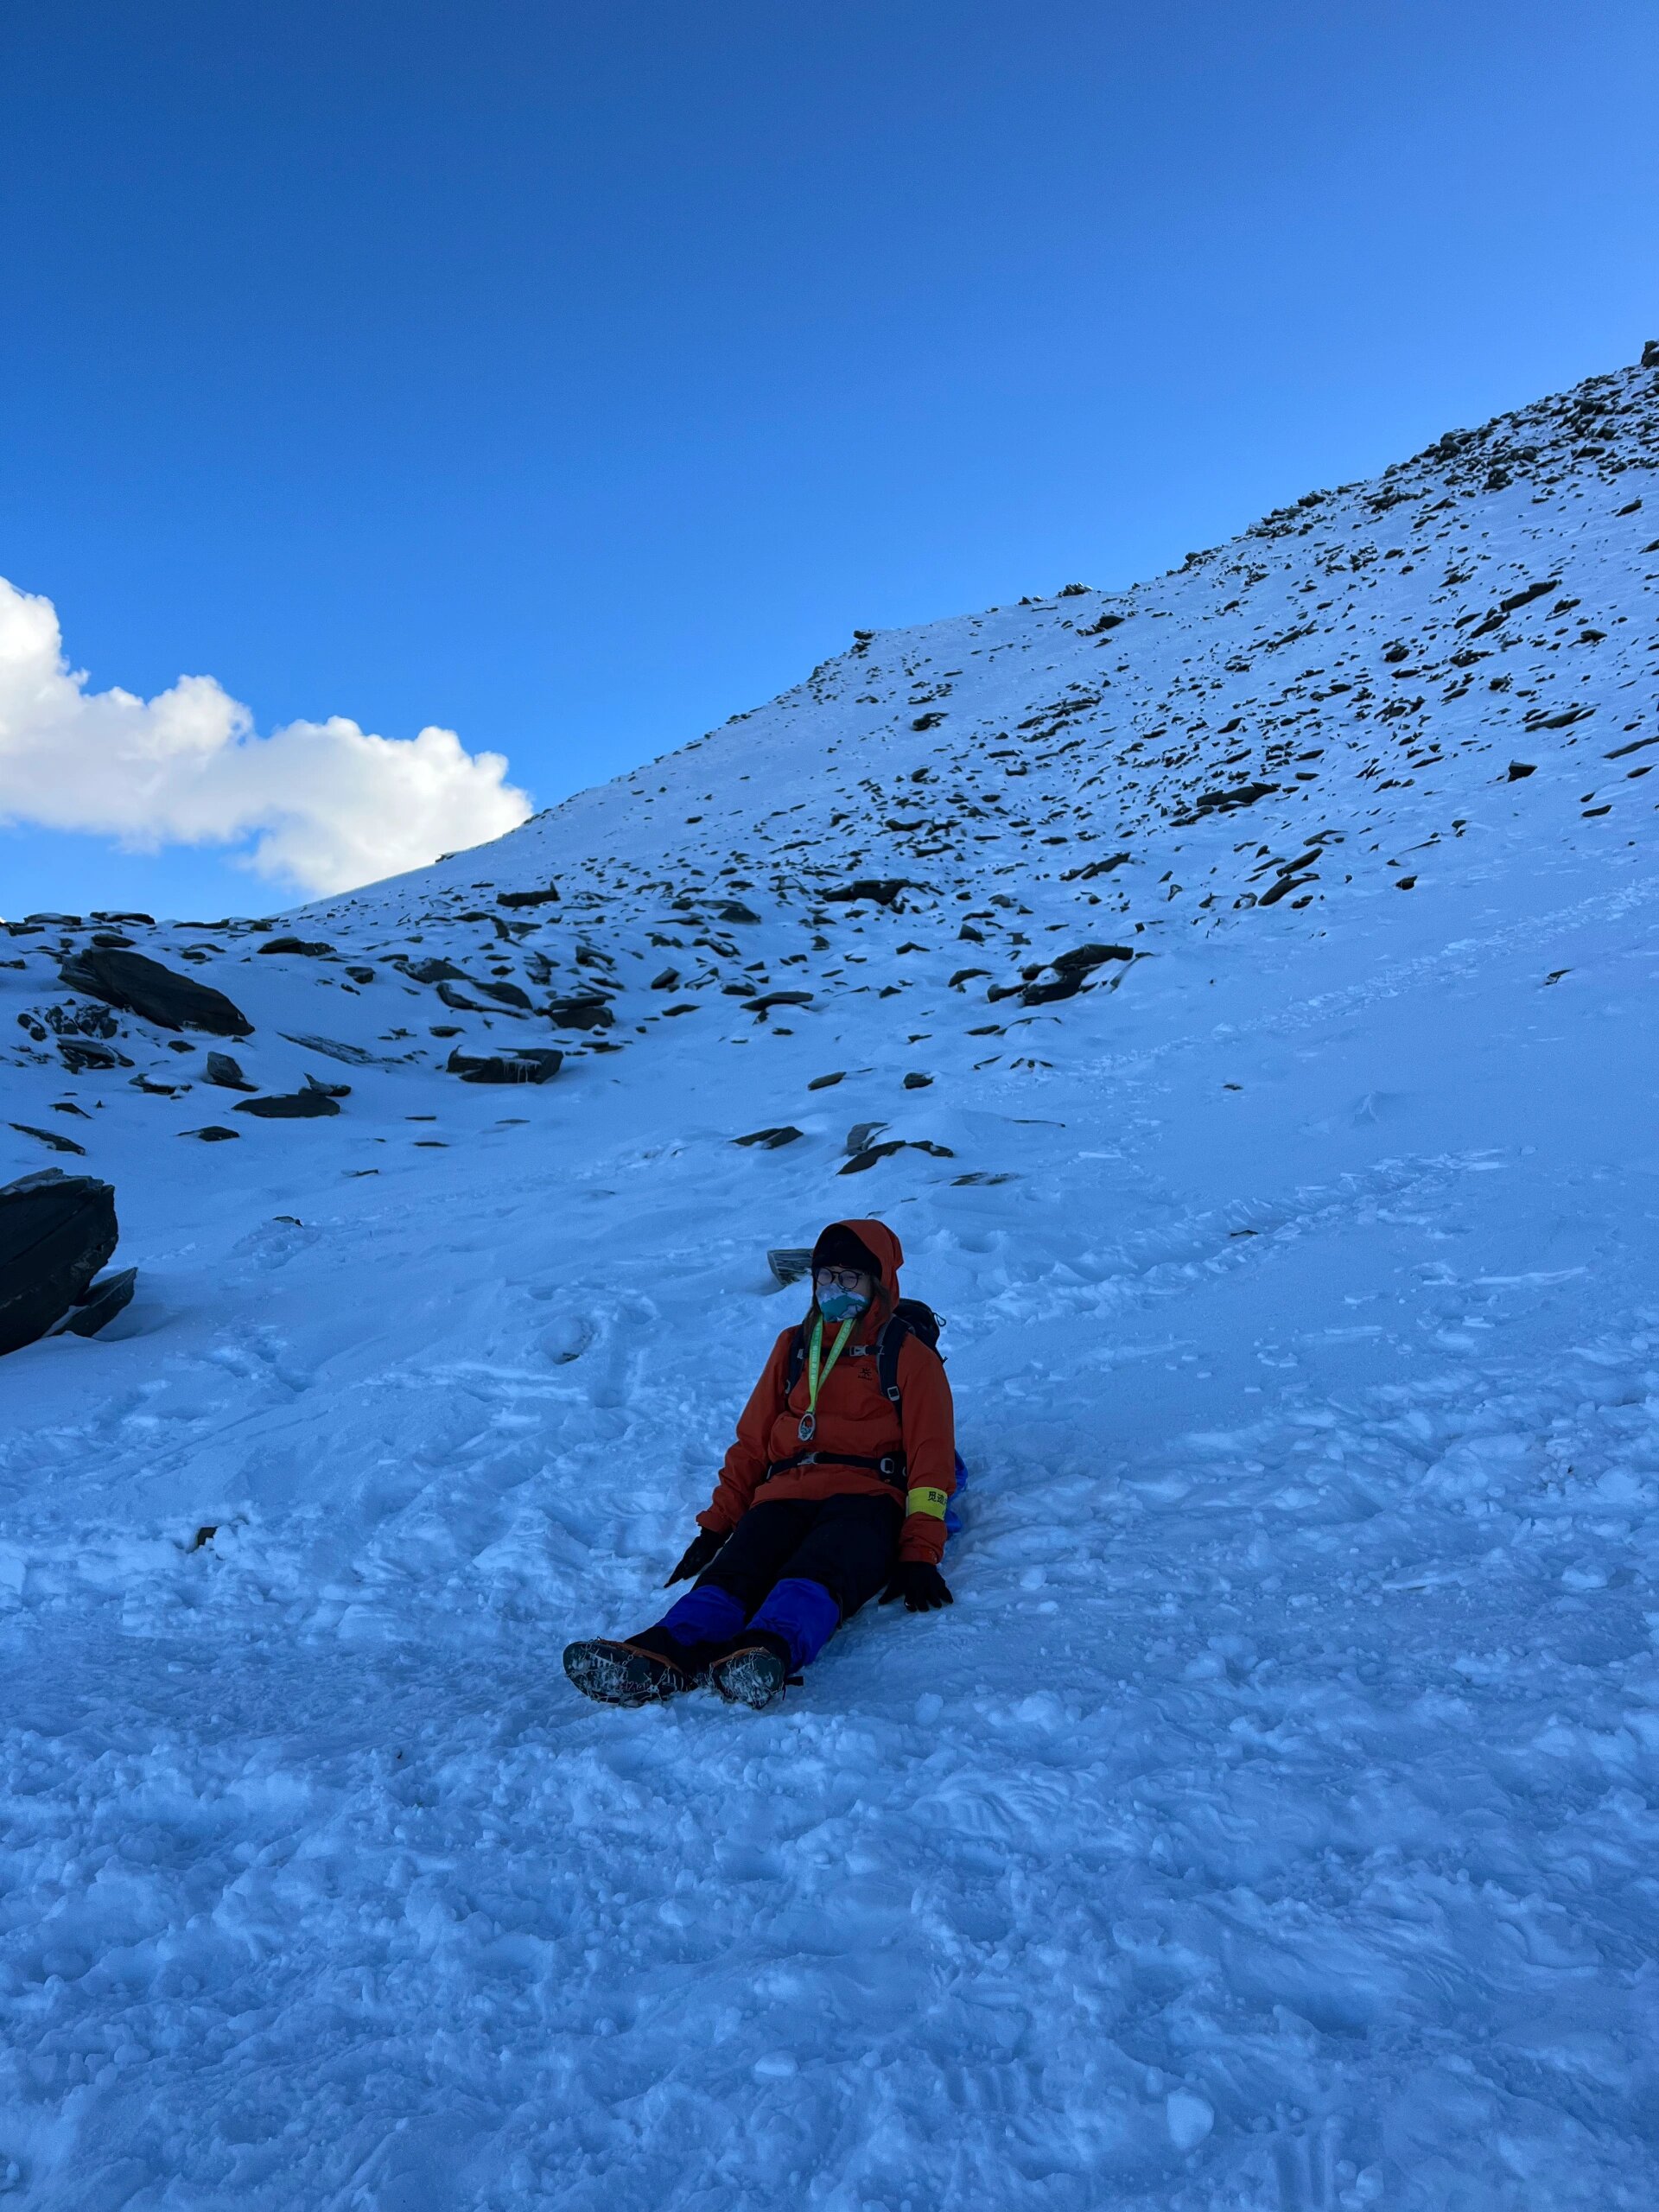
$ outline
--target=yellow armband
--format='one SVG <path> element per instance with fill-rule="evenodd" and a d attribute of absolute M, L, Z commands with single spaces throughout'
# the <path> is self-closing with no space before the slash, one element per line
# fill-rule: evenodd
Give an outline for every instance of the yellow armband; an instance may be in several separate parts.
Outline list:
<path fill-rule="evenodd" d="M 944 1520 L 949 1501 L 947 1493 L 937 1488 L 924 1487 L 909 1489 L 906 1497 L 906 1515 L 924 1515 Z"/>

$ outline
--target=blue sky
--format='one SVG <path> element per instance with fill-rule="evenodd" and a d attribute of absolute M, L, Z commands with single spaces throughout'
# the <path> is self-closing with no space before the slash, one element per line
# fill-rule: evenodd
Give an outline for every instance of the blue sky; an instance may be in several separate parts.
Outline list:
<path fill-rule="evenodd" d="M 249 10 L 212 0 L 56 0 L 0 15 L 0 139 L 7 302 L 0 370 L 0 575 L 54 602 L 72 664 L 148 697 L 186 673 L 212 675 L 264 730 L 338 714 L 395 740 L 435 722 L 509 761 L 538 805 L 678 744 L 793 682 L 851 632 L 1160 570 L 1306 489 L 1367 474 L 1440 433 L 1634 357 L 1658 328 L 1659 16 L 1649 0 L 1311 5 L 1180 0 L 1146 6 L 560 5 L 557 0 L 308 0 Z M 0 914 L 43 906 L 270 912 L 293 896 L 234 866 L 235 846 L 123 855 L 104 836 L 24 823 L 0 832 Z"/>

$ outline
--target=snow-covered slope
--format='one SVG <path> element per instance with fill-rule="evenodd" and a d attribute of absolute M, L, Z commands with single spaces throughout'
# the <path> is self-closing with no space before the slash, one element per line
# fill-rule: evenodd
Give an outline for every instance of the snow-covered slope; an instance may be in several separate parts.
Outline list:
<path fill-rule="evenodd" d="M 483 849 L 270 925 L 25 925 L 1 945 L 0 1177 L 54 1163 L 43 1130 L 115 1182 L 137 1300 L 101 1338 L 54 1338 L 0 1363 L 0 1624 L 16 1687 L 5 1729 L 0 2164 L 23 2205 L 664 2208 L 1644 2208 L 1653 2202 L 1659 1675 L 1656 798 L 1659 736 L 1659 372 L 1610 375 L 1275 516 L 1160 581 L 861 639 L 794 693 Z M 972 1484 L 948 1615 L 860 1617 L 778 1713 L 595 1712 L 559 1675 L 566 1636 L 650 1618 L 762 1351 L 793 1307 L 764 1258 L 843 1212 L 881 1214 L 905 1240 L 907 1287 L 942 1309 Z M 107 1071 L 66 1067 L 98 1017 L 55 974 L 98 927 L 226 991 L 255 1026 L 231 1051 L 260 1090 L 349 1083 L 336 1117 L 267 1122 L 205 1079 L 207 1046 L 119 1017 Z M 463 1084 L 446 1058 L 564 1048 L 545 1086 Z"/>

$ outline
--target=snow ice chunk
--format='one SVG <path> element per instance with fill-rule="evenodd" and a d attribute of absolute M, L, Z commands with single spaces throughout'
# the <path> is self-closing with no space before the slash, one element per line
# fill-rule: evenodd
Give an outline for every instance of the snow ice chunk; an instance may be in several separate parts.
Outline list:
<path fill-rule="evenodd" d="M 1166 2121 L 1171 2141 L 1178 2152 L 1187 2152 L 1196 2147 L 1211 2132 L 1215 2120 L 1215 2111 L 1206 2100 L 1188 2089 L 1178 2089 L 1170 2093 L 1166 2101 Z"/>

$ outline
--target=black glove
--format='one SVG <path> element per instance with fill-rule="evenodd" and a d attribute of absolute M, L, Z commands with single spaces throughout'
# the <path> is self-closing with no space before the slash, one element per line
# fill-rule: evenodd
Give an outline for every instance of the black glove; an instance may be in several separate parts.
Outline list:
<path fill-rule="evenodd" d="M 723 1534 L 702 1529 L 687 1548 L 664 1586 L 668 1588 L 681 1580 L 698 1576 L 721 1548 L 726 1540 Z"/>
<path fill-rule="evenodd" d="M 923 1612 L 954 1604 L 951 1592 L 935 1565 L 925 1561 L 902 1560 L 898 1563 L 880 1603 L 884 1605 L 902 1598 L 908 1611 Z"/>

